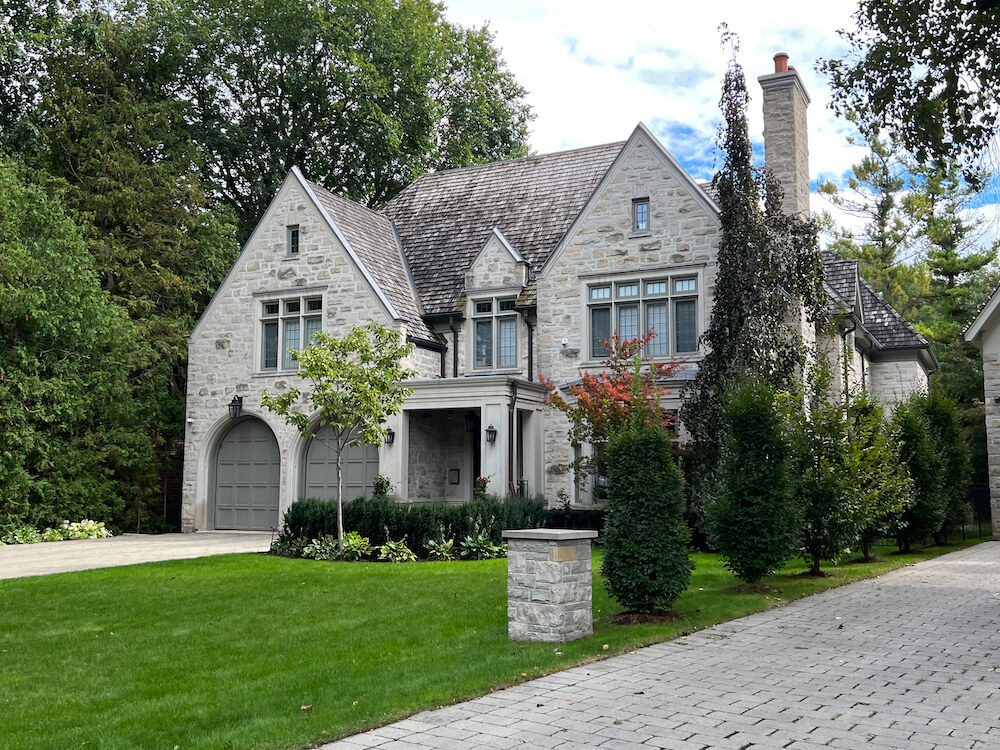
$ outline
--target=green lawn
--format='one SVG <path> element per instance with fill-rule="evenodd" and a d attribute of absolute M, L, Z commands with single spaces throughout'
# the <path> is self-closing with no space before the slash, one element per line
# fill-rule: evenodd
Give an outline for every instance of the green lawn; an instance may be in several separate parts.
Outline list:
<path fill-rule="evenodd" d="M 258 555 L 237 555 L 0 581 L 0 748 L 180 748 L 302 748 L 579 663 L 671 637 L 957 548 L 925 549 L 874 565 L 843 565 L 823 579 L 800 578 L 801 562 L 767 581 L 781 591 L 768 595 L 731 593 L 735 581 L 713 556 L 699 554 L 692 584 L 677 606 L 687 617 L 667 624 L 612 626 L 598 620 L 618 611 L 595 576 L 595 637 L 562 646 L 508 643 L 506 635 L 506 561 L 391 564 L 323 563 Z"/>

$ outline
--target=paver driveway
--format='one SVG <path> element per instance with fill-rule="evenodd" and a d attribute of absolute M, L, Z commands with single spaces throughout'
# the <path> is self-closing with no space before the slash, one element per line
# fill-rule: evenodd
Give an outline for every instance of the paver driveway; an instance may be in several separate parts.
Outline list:
<path fill-rule="evenodd" d="M 655 748 L 746 750 L 781 748 L 800 750 L 827 747 L 861 750 L 1000 749 L 1000 542 L 990 542 L 884 575 L 800 600 L 785 607 L 738 620 L 681 639 L 538 679 L 470 702 L 423 714 L 373 731 L 325 745 L 325 750 L 372 748 L 403 750 L 539 747 L 651 750 Z"/>

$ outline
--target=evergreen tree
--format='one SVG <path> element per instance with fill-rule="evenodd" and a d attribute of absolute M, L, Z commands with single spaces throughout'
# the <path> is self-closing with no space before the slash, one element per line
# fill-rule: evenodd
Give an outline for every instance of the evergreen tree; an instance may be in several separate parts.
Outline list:
<path fill-rule="evenodd" d="M 929 426 L 925 407 L 927 396 L 923 394 L 914 394 L 897 408 L 892 422 L 899 435 L 901 460 L 908 470 L 913 482 L 913 501 L 901 516 L 896 532 L 898 548 L 903 552 L 909 552 L 914 543 L 921 543 L 939 531 L 944 520 L 947 508 L 947 496 L 944 484 L 944 466 Z"/>
<path fill-rule="evenodd" d="M 843 190 L 830 181 L 819 184 L 818 191 L 840 209 L 863 224 L 860 231 L 834 227 L 831 248 L 845 258 L 859 260 L 859 273 L 899 312 L 910 320 L 920 310 L 930 285 L 930 272 L 924 260 L 920 237 L 922 206 L 919 196 L 920 184 L 916 174 L 917 166 L 901 152 L 898 142 L 891 137 L 880 138 L 869 131 L 848 140 L 854 145 L 868 146 L 868 153 L 853 167 Z M 827 224 L 833 224 L 832 217 L 827 216 Z M 850 121 L 860 126 L 855 117 Z"/>
<path fill-rule="evenodd" d="M 882 407 L 863 390 L 851 398 L 848 408 L 848 424 L 850 432 L 848 459 L 849 491 L 854 493 L 853 503 L 856 509 L 855 521 L 859 545 L 865 562 L 873 562 L 872 548 L 877 540 L 890 535 L 898 526 L 899 519 L 911 501 L 913 484 L 905 464 L 901 463 L 899 446 L 895 432 L 886 421 Z"/>
<path fill-rule="evenodd" d="M 754 583 L 778 569 L 795 555 L 799 527 L 789 489 L 789 448 L 783 411 L 774 388 L 764 381 L 747 380 L 729 387 L 723 406 L 726 429 L 721 458 L 719 490 L 706 507 L 711 541 L 721 555 L 727 568 L 745 583 Z"/>
<path fill-rule="evenodd" d="M 629 611 L 651 613 L 667 611 L 689 584 L 693 564 L 688 557 L 689 530 L 683 520 L 684 495 L 682 477 L 670 454 L 670 439 L 665 430 L 653 420 L 641 419 L 611 440 L 608 449 L 608 485 L 609 499 L 605 509 L 604 549 L 602 571 L 609 594 Z"/>
<path fill-rule="evenodd" d="M 941 462 L 943 490 L 945 497 L 945 506 L 942 523 L 933 533 L 935 543 L 939 545 L 945 544 L 949 535 L 954 533 L 967 522 L 970 511 L 968 496 L 971 473 L 968 451 L 954 401 L 933 391 L 924 402 L 924 411 L 937 454 Z"/>

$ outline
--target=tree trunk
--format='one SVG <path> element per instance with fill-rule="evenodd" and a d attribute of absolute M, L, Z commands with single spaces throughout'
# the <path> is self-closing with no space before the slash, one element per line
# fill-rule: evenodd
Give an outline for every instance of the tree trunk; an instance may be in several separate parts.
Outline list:
<path fill-rule="evenodd" d="M 337 454 L 336 467 L 338 494 L 337 500 L 338 550 L 343 551 L 343 540 L 344 536 L 343 527 L 343 491 L 342 468 L 342 462 L 343 450 L 338 450 Z"/>

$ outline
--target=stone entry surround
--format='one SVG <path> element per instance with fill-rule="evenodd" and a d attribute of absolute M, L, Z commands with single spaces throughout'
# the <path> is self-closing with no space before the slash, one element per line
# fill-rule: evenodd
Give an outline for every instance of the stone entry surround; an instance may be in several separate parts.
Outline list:
<path fill-rule="evenodd" d="M 806 750 L 826 748 L 881 750 L 985 750 L 1000 746 L 1000 684 L 1000 542 L 987 542 L 872 579 L 844 586 L 671 641 L 543 677 L 468 702 L 433 711 L 322 746 L 322 750 L 473 750 L 481 748 L 574 748 L 690 750 Z"/>
<path fill-rule="evenodd" d="M 593 635 L 591 541 L 599 535 L 595 530 L 543 529 L 504 530 L 503 535 L 508 544 L 508 631 L 510 640 L 518 641 L 567 642 Z"/>

